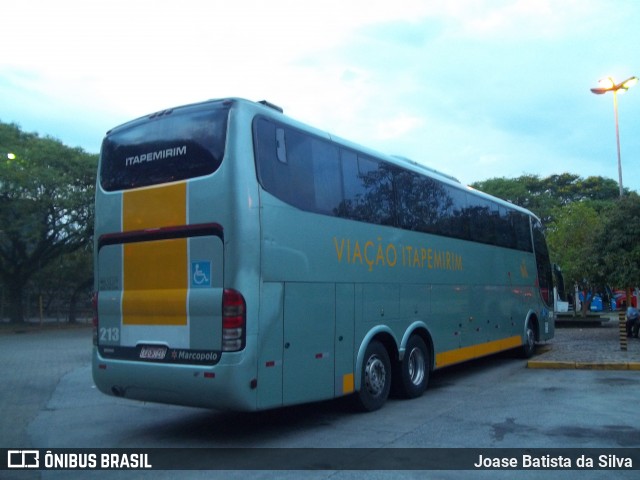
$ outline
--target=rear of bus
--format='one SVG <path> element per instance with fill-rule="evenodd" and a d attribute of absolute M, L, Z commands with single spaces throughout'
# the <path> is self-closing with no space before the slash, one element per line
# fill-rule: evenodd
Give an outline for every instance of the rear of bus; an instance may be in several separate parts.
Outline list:
<path fill-rule="evenodd" d="M 98 388 L 105 394 L 147 401 L 208 407 L 251 410 L 256 408 L 255 381 L 256 376 L 255 335 L 247 321 L 247 311 L 257 311 L 258 277 L 250 265 L 259 265 L 259 249 L 253 244 L 259 236 L 257 188 L 252 151 L 250 116 L 242 107 L 243 101 L 223 100 L 206 102 L 164 111 L 127 123 L 108 132 L 102 146 L 96 192 L 94 334 L 93 377 Z"/>

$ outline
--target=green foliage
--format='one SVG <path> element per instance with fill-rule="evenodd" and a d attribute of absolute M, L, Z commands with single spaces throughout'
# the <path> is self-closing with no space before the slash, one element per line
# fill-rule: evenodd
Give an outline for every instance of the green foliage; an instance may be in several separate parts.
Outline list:
<path fill-rule="evenodd" d="M 639 286 L 640 281 L 640 198 L 636 195 L 629 195 L 620 199 L 604 211 L 601 218 L 602 226 L 594 236 L 591 246 L 591 255 L 602 278 L 606 278 L 611 284 L 621 288 Z"/>
<path fill-rule="evenodd" d="M 555 209 L 553 213 L 553 221 L 547 226 L 546 235 L 548 245 L 553 262 L 562 266 L 565 280 L 570 286 L 576 283 L 582 288 L 588 279 L 598 276 L 593 269 L 594 264 L 588 251 L 594 236 L 600 227 L 600 219 L 598 213 L 591 203 L 582 201 L 569 204 Z"/>
<path fill-rule="evenodd" d="M 542 181 L 537 175 L 524 175 L 515 179 L 499 178 L 495 178 L 479 182 L 473 183 L 472 187 L 489 194 L 530 210 L 543 219 L 546 211 L 550 209 L 551 199 L 547 196 L 543 196 L 544 190 Z"/>
<path fill-rule="evenodd" d="M 589 177 L 584 179 L 574 174 L 564 173 L 542 178 L 536 175 L 524 175 L 514 179 L 496 178 L 474 183 L 472 187 L 528 209 L 537 215 L 545 226 L 553 221 L 558 208 L 578 202 L 587 201 L 594 202 L 590 204 L 599 212 L 610 202 L 616 200 L 619 195 L 618 184 L 613 180 L 600 177 Z"/>
<path fill-rule="evenodd" d="M 8 294 L 9 312 L 12 321 L 19 322 L 23 320 L 22 299 L 25 287 L 31 278 L 54 260 L 90 244 L 93 227 L 93 200 L 97 155 L 91 155 L 81 149 L 67 147 L 57 140 L 49 137 L 42 138 L 35 134 L 22 132 L 17 125 L 0 123 L 0 281 Z"/>
<path fill-rule="evenodd" d="M 64 254 L 53 260 L 44 268 L 32 277 L 26 289 L 42 300 L 44 316 L 52 318 L 60 318 L 60 312 L 68 313 L 68 319 L 70 323 L 75 323 L 79 313 L 87 314 L 91 304 L 91 295 L 93 283 L 93 261 L 91 244 L 88 244 L 73 252 Z"/>

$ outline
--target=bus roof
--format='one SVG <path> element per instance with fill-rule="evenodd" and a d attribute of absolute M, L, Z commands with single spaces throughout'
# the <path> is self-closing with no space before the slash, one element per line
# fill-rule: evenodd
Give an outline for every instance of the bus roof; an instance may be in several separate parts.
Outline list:
<path fill-rule="evenodd" d="M 224 102 L 236 103 L 252 110 L 257 114 L 264 115 L 283 122 L 293 127 L 303 130 L 357 151 L 400 167 L 426 175 L 454 187 L 495 202 L 508 208 L 520 211 L 537 219 L 531 211 L 517 205 L 464 185 L 454 176 L 446 174 L 426 165 L 403 156 L 385 154 L 370 148 L 335 135 L 295 119 L 285 114 L 283 108 L 267 100 L 253 101 L 237 97 L 230 97 L 226 98 L 212 99 L 162 110 L 142 116 L 118 126 L 108 131 L 107 135 L 117 128 L 136 123 L 144 119 L 154 118 L 168 114 L 175 110 L 188 107 L 205 107 L 209 104 Z"/>
<path fill-rule="evenodd" d="M 393 155 L 385 154 L 370 148 L 324 131 L 294 119 L 285 114 L 283 109 L 265 100 L 254 102 L 243 99 L 235 98 L 230 100 L 256 105 L 261 111 L 285 122 L 291 126 L 302 129 L 350 148 L 400 167 L 406 168 L 439 180 L 450 185 L 471 193 L 475 195 L 497 203 L 508 208 L 520 211 L 537 219 L 537 216 L 527 209 L 463 184 L 456 178 L 424 164 L 400 155 Z"/>

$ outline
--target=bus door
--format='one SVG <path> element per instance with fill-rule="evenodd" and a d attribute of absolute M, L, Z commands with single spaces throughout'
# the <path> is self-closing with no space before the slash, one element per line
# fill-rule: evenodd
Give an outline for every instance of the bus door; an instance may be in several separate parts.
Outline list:
<path fill-rule="evenodd" d="M 284 404 L 288 404 L 334 398 L 334 367 L 335 355 L 334 351 L 335 325 L 335 285 L 327 283 L 292 283 L 285 283 L 284 313 L 283 392 Z"/>

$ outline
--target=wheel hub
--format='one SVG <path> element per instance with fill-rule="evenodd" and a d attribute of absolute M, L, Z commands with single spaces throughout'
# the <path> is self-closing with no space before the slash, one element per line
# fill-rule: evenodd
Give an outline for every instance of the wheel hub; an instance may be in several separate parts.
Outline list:
<path fill-rule="evenodd" d="M 425 375 L 425 366 L 426 364 L 424 355 L 422 351 L 418 348 L 413 348 L 409 354 L 408 363 L 408 371 L 410 380 L 412 384 L 418 386 L 423 382 Z"/>
<path fill-rule="evenodd" d="M 378 356 L 372 356 L 367 363 L 365 370 L 365 385 L 368 391 L 374 396 L 379 396 L 384 390 L 387 373 L 384 364 Z"/>

